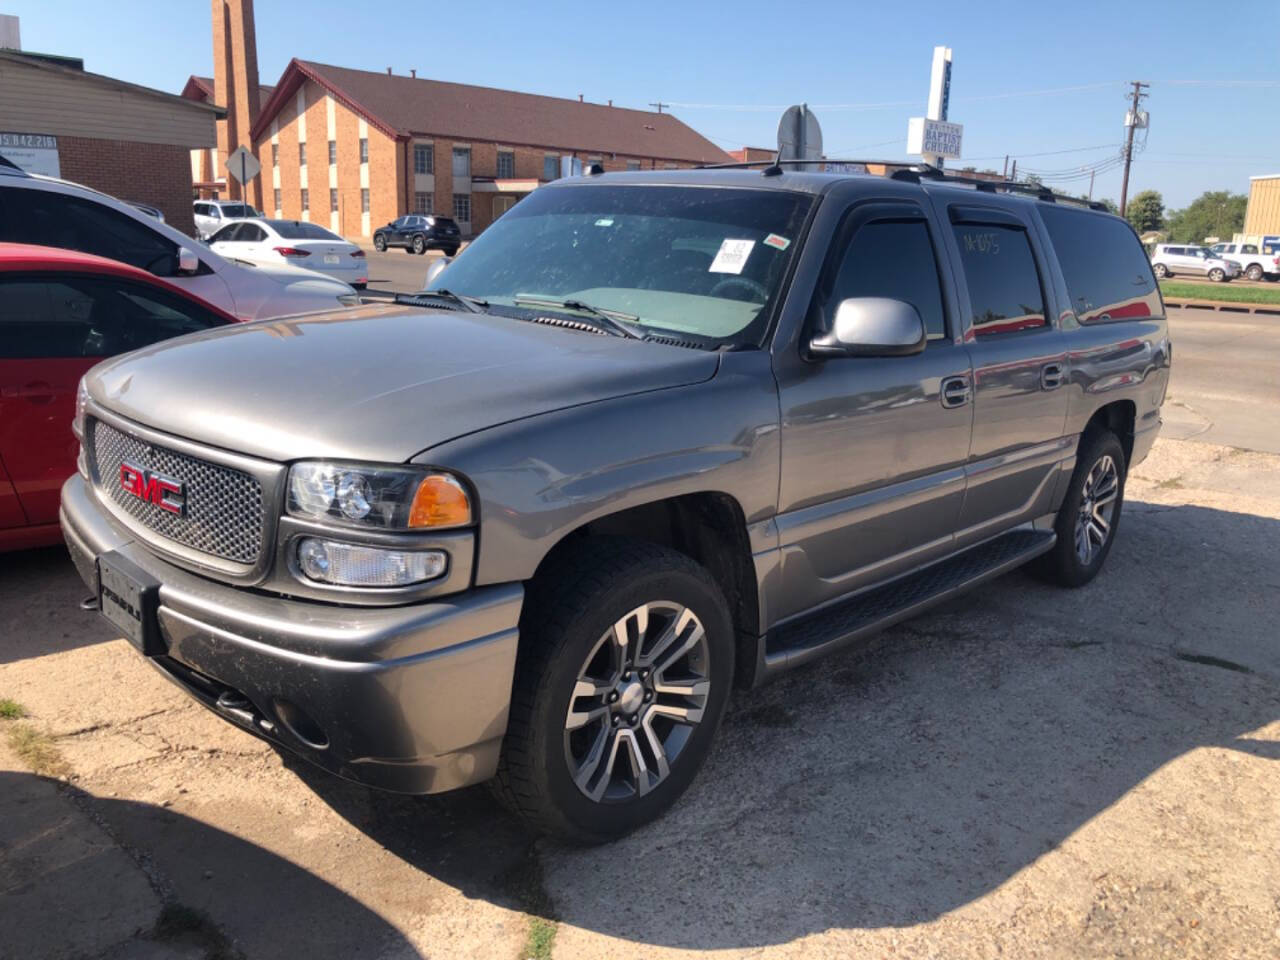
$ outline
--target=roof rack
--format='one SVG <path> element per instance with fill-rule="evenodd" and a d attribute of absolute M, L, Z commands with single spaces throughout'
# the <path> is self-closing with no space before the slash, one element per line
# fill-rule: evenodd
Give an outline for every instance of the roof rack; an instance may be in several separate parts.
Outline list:
<path fill-rule="evenodd" d="M 981 192 L 995 193 L 999 191 L 1023 194 L 1048 202 L 1063 202 L 1084 206 L 1095 211 L 1108 212 L 1104 203 L 1055 192 L 1041 185 L 1003 179 L 993 180 L 951 173 L 926 162 L 907 163 L 897 160 L 828 158 L 781 161 L 776 154 L 774 159 L 702 165 L 699 169 L 746 169 L 763 166 L 762 175 L 773 176 L 783 173 L 782 163 L 808 166 L 828 163 L 874 165 L 899 168 L 889 175 L 891 179 L 916 183 L 926 180 L 972 185 Z"/>

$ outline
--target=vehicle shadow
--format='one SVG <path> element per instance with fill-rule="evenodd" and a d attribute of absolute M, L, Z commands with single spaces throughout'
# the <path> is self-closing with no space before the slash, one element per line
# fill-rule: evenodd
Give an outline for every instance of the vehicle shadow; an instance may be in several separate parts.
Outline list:
<path fill-rule="evenodd" d="M 466 893 L 641 944 L 702 949 L 760 947 L 834 928 L 902 927 L 932 920 L 991 892 L 1109 808 L 1164 765 L 1200 747 L 1223 747 L 1271 760 L 1280 759 L 1280 743 L 1250 735 L 1280 717 L 1280 652 L 1270 640 L 1280 616 L 1280 573 L 1274 553 L 1280 520 L 1220 510 L 1130 502 L 1105 574 L 1084 590 L 1058 590 L 1017 572 L 881 636 L 873 646 L 841 654 L 758 691 L 737 695 L 710 762 L 684 800 L 663 820 L 609 847 L 582 850 L 531 841 L 481 790 L 421 799 L 381 795 L 339 782 L 298 762 L 290 764 L 336 811 L 402 859 Z"/>
<path fill-rule="evenodd" d="M 116 635 L 97 615 L 81 611 L 78 605 L 90 592 L 78 575 L 64 545 L 52 547 L 0 553 L 0 665 L 25 659 L 79 648 L 113 639 Z"/>
<path fill-rule="evenodd" d="M 99 796 L 32 774 L 0 770 L 0 794 L 14 818 L 0 828 L 0 929 L 5 931 L 0 957 L 83 957 L 83 950 L 103 935 L 93 930 L 96 921 L 115 920 L 115 914 L 147 916 L 138 899 L 147 882 L 168 908 L 156 929 L 140 929 L 128 946 L 107 951 L 110 957 L 175 956 L 258 957 L 298 955 L 302 944 L 323 944 L 319 957 L 419 956 L 397 929 L 361 902 L 307 870 L 257 845 L 164 807 Z M 184 853 L 165 862 L 162 873 L 146 853 L 133 858 L 140 872 L 103 859 L 116 854 L 99 832 L 70 826 L 68 807 L 51 801 L 47 783 L 127 849 L 139 838 Z M 231 939 L 217 921 L 233 917 L 237 931 L 253 931 L 253 943 Z"/>

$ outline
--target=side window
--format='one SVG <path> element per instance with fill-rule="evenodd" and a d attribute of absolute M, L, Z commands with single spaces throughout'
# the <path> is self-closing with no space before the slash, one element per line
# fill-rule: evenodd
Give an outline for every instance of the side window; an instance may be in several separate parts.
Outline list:
<path fill-rule="evenodd" d="M 1241 254 L 1258 254 L 1258 246 L 1251 244 L 1246 244 L 1241 246 Z"/>
<path fill-rule="evenodd" d="M 1041 213 L 1065 280 L 1074 310 L 1082 323 L 1151 316 L 1161 314 L 1161 305 L 1150 263 L 1136 235 L 1125 221 L 1080 210 L 1056 208 L 1045 204 Z"/>
<path fill-rule="evenodd" d="M 209 243 L 229 242 L 234 240 L 239 228 L 239 224 L 230 224 L 220 229 L 210 237 Z"/>
<path fill-rule="evenodd" d="M 955 223 L 953 227 L 969 292 L 974 332 L 979 336 L 1029 330 L 1043 327 L 1047 325 L 1040 278 L 1026 232 L 1020 228 L 993 224 Z"/>
<path fill-rule="evenodd" d="M 827 306 L 829 325 L 841 300 L 854 297 L 887 297 L 914 304 L 923 319 L 929 340 L 945 338 L 945 325 L 941 291 L 935 254 L 926 223 L 922 220 L 901 221 L 872 221 L 859 227 L 845 250 Z"/>
<path fill-rule="evenodd" d="M 240 225 L 240 231 L 237 235 L 238 240 L 244 242 L 260 242 L 266 239 L 266 234 L 264 230 L 256 224 L 248 223 L 244 223 Z"/>
<path fill-rule="evenodd" d="M 52 358 L 105 357 L 129 351 L 171 337 L 225 323 L 223 319 L 194 302 L 151 286 L 108 277 L 55 276 L 0 280 L 0 358 Z"/>
<path fill-rule="evenodd" d="M 15 188 L 5 191 L 5 215 L 0 218 L 0 241 L 31 243 L 91 253 L 121 261 L 160 275 L 172 275 L 177 269 L 177 245 L 143 223 L 100 203 L 47 190 Z"/>

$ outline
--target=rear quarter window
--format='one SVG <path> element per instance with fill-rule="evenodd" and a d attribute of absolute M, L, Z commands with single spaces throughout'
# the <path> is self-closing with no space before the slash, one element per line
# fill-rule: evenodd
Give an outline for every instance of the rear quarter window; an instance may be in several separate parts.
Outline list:
<path fill-rule="evenodd" d="M 1044 205 L 1040 211 L 1063 274 L 1076 316 L 1084 324 L 1162 315 L 1163 309 L 1151 265 L 1139 240 L 1127 222 L 1113 217 Z M 1178 248 L 1166 248 L 1165 253 L 1175 255 L 1182 251 Z"/>

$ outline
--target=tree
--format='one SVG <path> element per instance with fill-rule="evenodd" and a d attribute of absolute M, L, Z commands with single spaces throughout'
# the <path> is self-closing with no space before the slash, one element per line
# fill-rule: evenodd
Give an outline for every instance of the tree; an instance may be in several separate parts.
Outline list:
<path fill-rule="evenodd" d="M 1158 191 L 1146 190 L 1135 195 L 1129 202 L 1126 209 L 1126 218 L 1138 234 L 1164 229 L 1165 224 L 1165 212 L 1162 195 Z"/>
<path fill-rule="evenodd" d="M 1119 211 L 1118 204 L 1113 200 L 1109 198 L 1100 198 L 1097 202 L 1101 203 L 1108 212 L 1118 215 Z"/>
<path fill-rule="evenodd" d="M 1040 187 L 1043 186 L 1043 181 L 1036 173 L 1029 173 L 1024 178 L 1024 182 L 1029 185 L 1036 187 Z"/>
<path fill-rule="evenodd" d="M 1242 194 L 1234 194 L 1228 191 L 1210 191 L 1203 194 L 1182 210 L 1169 212 L 1168 229 L 1171 241 L 1179 243 L 1198 243 L 1210 236 L 1216 236 L 1227 240 L 1242 229 L 1247 205 L 1247 197 Z"/>

